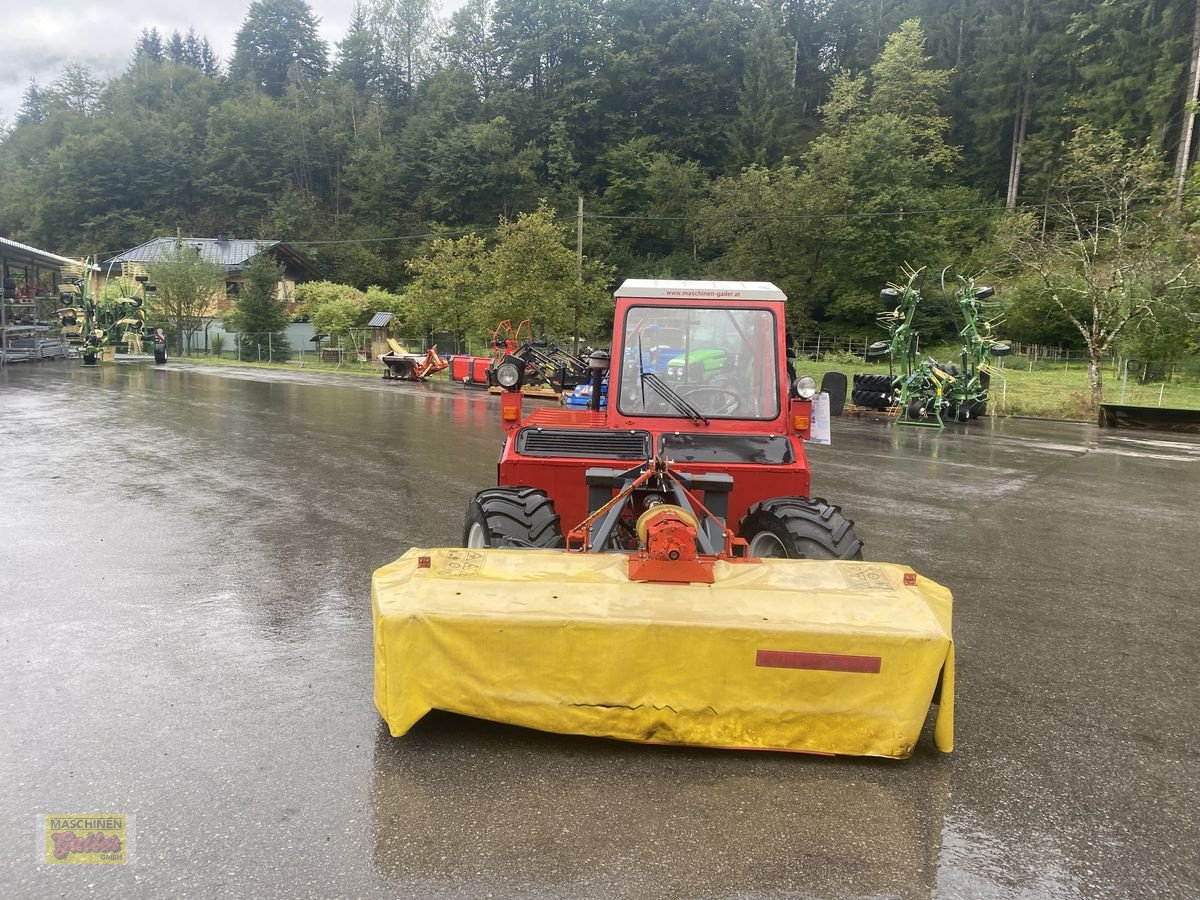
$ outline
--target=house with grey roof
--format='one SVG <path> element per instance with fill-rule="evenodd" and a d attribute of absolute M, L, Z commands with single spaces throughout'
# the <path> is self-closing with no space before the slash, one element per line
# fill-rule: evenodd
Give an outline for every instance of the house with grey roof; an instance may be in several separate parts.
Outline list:
<path fill-rule="evenodd" d="M 217 297 L 218 310 L 228 309 L 238 294 L 244 281 L 244 270 L 256 256 L 267 253 L 283 266 L 284 274 L 278 286 L 278 296 L 286 301 L 289 314 L 295 313 L 294 291 L 296 284 L 318 276 L 317 269 L 298 251 L 283 241 L 235 239 L 226 234 L 219 234 L 213 238 L 181 237 L 158 237 L 106 260 L 105 267 L 114 264 L 124 269 L 125 264 L 133 264 L 152 268 L 154 262 L 171 254 L 178 245 L 194 248 L 206 260 L 226 267 L 226 283 L 224 297 Z"/>

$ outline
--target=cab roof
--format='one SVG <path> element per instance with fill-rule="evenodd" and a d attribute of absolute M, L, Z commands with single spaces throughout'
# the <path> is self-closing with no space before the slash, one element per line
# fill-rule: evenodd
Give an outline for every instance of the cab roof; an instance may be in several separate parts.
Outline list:
<path fill-rule="evenodd" d="M 641 279 L 626 279 L 616 291 L 614 296 L 649 299 L 722 299 L 766 300 L 785 301 L 787 296 L 775 285 L 767 282 Z"/>

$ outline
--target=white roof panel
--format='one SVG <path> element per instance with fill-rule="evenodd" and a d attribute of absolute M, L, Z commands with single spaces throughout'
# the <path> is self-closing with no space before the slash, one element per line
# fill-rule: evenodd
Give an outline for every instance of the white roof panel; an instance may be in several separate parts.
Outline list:
<path fill-rule="evenodd" d="M 778 287 L 768 282 L 641 279 L 626 279 L 616 292 L 614 296 L 653 299 L 675 299 L 772 300 L 783 301 L 787 298 Z"/>
<path fill-rule="evenodd" d="M 0 247 L 6 247 L 44 263 L 52 265 L 79 264 L 81 260 L 60 256 L 5 237 L 0 237 Z M 92 265 L 93 271 L 99 270 L 98 266 Z"/>

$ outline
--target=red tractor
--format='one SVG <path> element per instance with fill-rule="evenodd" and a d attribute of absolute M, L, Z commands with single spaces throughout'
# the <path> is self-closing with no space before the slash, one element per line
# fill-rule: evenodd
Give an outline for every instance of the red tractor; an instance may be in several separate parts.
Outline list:
<path fill-rule="evenodd" d="M 838 507 L 810 496 L 810 474 L 803 443 L 810 435 L 816 384 L 810 377 L 789 378 L 784 325 L 784 294 L 770 283 L 630 280 L 617 289 L 612 352 L 592 354 L 593 380 L 590 409 L 540 408 L 525 418 L 521 414 L 522 359 L 503 360 L 495 370 L 502 387 L 502 417 L 507 435 L 498 468 L 499 486 L 479 491 L 468 504 L 463 541 L 467 548 L 529 547 L 632 551 L 644 544 L 646 511 L 663 504 L 700 514 L 697 505 L 719 522 L 699 524 L 701 551 L 719 555 L 724 531 L 732 531 L 734 556 L 861 560 L 863 543 Z M 620 510 L 605 510 L 617 495 L 623 497 Z"/>

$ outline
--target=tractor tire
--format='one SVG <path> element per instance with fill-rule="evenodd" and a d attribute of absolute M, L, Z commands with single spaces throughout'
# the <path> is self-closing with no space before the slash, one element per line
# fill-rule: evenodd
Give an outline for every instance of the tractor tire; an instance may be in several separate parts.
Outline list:
<path fill-rule="evenodd" d="M 861 407 L 876 409 L 888 409 L 892 404 L 892 395 L 873 391 L 856 390 L 851 394 L 851 399 L 854 405 Z"/>
<path fill-rule="evenodd" d="M 986 415 L 986 401 L 975 399 L 966 399 L 955 405 L 951 405 L 948 410 L 948 414 L 952 419 L 962 422 L 972 421 Z"/>
<path fill-rule="evenodd" d="M 468 504 L 464 523 L 463 546 L 470 548 L 538 548 L 557 549 L 565 546 L 559 516 L 555 511 L 553 501 L 543 491 L 530 487 L 510 487 L 506 486 L 480 490 Z"/>
<path fill-rule="evenodd" d="M 843 515 L 840 509 L 819 498 L 779 497 L 755 503 L 740 522 L 738 534 L 750 545 L 749 555 L 758 558 L 768 557 L 785 558 L 861 560 L 864 543 L 854 532 L 854 523 Z"/>
<path fill-rule="evenodd" d="M 891 393 L 893 386 L 893 378 L 887 375 L 867 374 L 855 374 L 853 378 L 853 391 L 867 391 L 881 393 Z"/>
<path fill-rule="evenodd" d="M 928 398 L 919 397 L 909 400 L 905 411 L 907 419 L 911 420 L 920 421 L 934 417 L 933 411 L 929 410 L 929 402 Z"/>

